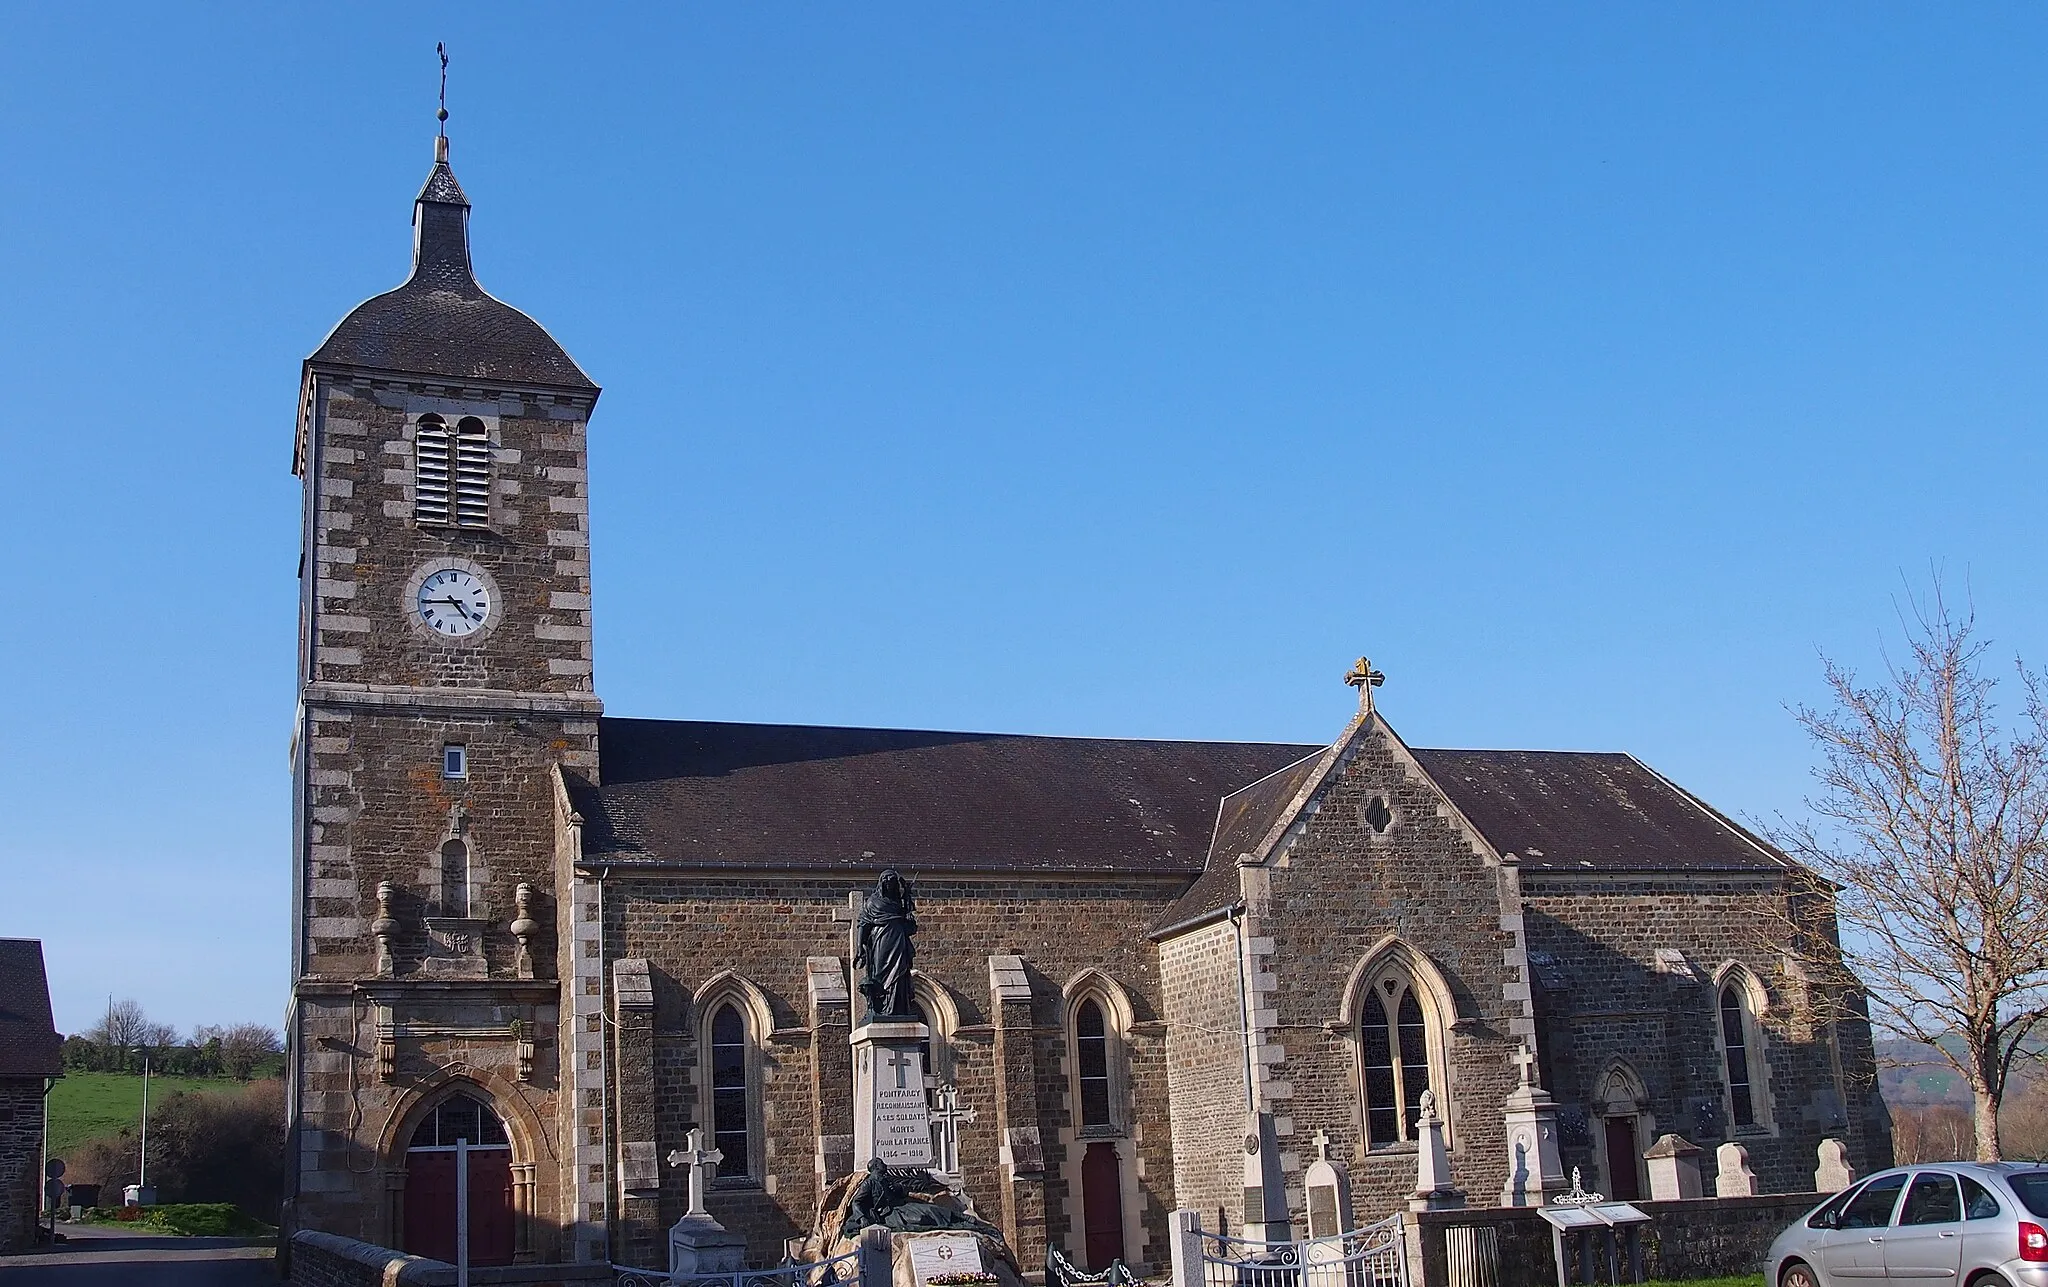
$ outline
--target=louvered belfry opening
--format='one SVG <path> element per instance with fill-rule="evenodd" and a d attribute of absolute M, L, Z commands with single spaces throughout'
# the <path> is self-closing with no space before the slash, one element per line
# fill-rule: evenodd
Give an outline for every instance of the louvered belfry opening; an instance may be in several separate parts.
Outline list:
<path fill-rule="evenodd" d="M 485 527 L 489 525 L 492 454 L 487 429 L 483 421 L 475 417 L 464 417 L 458 423 L 455 444 L 455 513 L 457 525 L 465 527 Z"/>
<path fill-rule="evenodd" d="M 415 520 L 420 523 L 480 528 L 489 527 L 492 451 L 487 425 L 478 417 L 462 417 L 452 434 L 441 416 L 429 412 L 419 418 L 415 439 Z"/>

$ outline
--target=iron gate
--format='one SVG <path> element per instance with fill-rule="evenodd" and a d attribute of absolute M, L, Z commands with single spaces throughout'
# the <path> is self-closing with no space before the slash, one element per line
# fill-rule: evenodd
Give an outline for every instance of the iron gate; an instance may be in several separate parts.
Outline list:
<path fill-rule="evenodd" d="M 1202 1287 L 1407 1287 L 1406 1246 L 1401 1219 L 1395 1217 L 1339 1235 L 1278 1243 L 1242 1239 L 1201 1231 Z"/>

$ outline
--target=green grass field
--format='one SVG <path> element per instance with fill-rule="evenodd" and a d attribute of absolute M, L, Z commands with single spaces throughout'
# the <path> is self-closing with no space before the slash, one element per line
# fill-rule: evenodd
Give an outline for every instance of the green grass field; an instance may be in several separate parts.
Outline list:
<path fill-rule="evenodd" d="M 48 1097 L 49 1153 L 60 1158 L 77 1145 L 92 1138 L 116 1134 L 125 1127 L 132 1132 L 139 1124 L 142 1095 L 142 1077 L 138 1074 L 73 1072 L 58 1080 Z M 237 1093 L 246 1085 L 233 1080 L 156 1076 L 150 1078 L 150 1098 L 153 1106 L 174 1092 L 185 1090 Z"/>

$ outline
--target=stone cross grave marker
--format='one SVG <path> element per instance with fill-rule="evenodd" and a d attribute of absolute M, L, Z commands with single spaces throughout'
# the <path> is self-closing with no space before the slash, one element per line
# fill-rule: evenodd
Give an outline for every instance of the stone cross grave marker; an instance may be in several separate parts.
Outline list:
<path fill-rule="evenodd" d="M 688 1167 L 688 1209 L 685 1216 L 709 1216 L 704 1200 L 708 1182 L 716 1173 L 717 1166 L 723 1159 L 722 1152 L 715 1148 L 703 1148 L 702 1129 L 693 1127 L 687 1135 L 687 1149 L 670 1151 L 667 1160 L 670 1167 Z"/>

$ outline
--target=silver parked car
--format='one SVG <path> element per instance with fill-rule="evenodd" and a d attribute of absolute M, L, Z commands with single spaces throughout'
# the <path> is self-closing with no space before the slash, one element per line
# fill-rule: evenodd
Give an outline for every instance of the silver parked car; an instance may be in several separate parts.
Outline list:
<path fill-rule="evenodd" d="M 1956 1283 L 1960 1287 L 2048 1287 L 2048 1166 L 2034 1163 L 1967 1163 L 1957 1162 L 1898 1168 L 1873 1175 L 1838 1194 L 1784 1231 L 1775 1241 L 1768 1256 L 1769 1281 L 1779 1287 L 1866 1287 L 1874 1280 Z"/>

